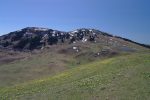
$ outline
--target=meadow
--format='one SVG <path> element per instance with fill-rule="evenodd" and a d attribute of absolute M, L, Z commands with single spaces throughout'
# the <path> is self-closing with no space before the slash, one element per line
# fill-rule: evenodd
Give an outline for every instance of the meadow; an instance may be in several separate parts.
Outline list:
<path fill-rule="evenodd" d="M 93 62 L 79 65 L 61 72 L 57 73 L 54 75 L 47 77 L 33 80 L 11 86 L 3 87 L 0 88 L 0 99 L 3 100 L 149 100 L 150 98 L 150 52 L 140 52 L 138 53 L 134 53 L 127 55 L 121 56 L 117 56 L 110 58 L 101 60 L 97 60 Z"/>

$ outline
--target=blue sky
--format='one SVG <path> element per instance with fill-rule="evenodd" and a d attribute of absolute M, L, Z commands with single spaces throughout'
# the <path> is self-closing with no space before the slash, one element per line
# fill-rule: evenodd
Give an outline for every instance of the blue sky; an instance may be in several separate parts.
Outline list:
<path fill-rule="evenodd" d="M 138 42 L 143 43 L 150 44 L 150 0 L 0 0 L 0 35 L 8 33 L 12 31 L 18 30 L 25 27 L 32 26 L 43 27 L 61 30 L 64 31 L 68 31 L 73 30 L 79 28 L 95 28 L 116 35 L 128 38 Z"/>

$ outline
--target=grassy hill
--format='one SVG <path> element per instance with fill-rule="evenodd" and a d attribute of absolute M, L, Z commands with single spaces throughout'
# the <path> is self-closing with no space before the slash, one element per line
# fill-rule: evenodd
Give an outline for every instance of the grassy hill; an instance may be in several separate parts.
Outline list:
<path fill-rule="evenodd" d="M 107 59 L 100 60 L 96 60 L 90 63 L 82 63 L 79 65 L 75 65 L 75 67 L 69 69 L 58 73 L 54 75 L 50 76 L 46 78 L 36 79 L 32 81 L 28 81 L 14 86 L 2 87 L 0 89 L 0 99 L 3 100 L 17 100 L 52 100 L 149 100 L 150 98 L 150 52 L 148 51 L 149 52 L 144 52 L 134 53 L 127 55 L 117 56 Z"/>

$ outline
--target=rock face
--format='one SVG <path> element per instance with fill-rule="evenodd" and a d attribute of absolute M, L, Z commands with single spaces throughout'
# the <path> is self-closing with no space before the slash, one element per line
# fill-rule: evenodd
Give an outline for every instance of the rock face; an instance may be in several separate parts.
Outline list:
<path fill-rule="evenodd" d="M 33 27 L 29 27 L 22 29 L 18 31 L 11 32 L 8 34 L 1 36 L 0 37 L 0 48 L 4 48 L 16 50 L 30 50 L 39 49 L 43 48 L 48 45 L 52 45 L 62 43 L 67 43 L 69 44 L 78 42 L 82 42 L 84 43 L 88 41 L 92 42 L 96 42 L 96 39 L 99 39 L 100 36 L 104 36 L 110 38 L 108 37 L 113 37 L 113 36 L 107 33 L 99 31 L 100 30 L 90 29 L 86 29 L 84 28 L 75 30 L 75 31 L 66 32 L 55 30 L 45 28 Z"/>

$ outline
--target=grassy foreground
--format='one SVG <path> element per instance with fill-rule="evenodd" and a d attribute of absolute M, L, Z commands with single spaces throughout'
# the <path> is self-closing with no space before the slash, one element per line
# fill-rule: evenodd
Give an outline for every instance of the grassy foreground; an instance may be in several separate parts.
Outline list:
<path fill-rule="evenodd" d="M 134 53 L 134 54 L 123 56 L 111 58 L 102 61 L 98 61 L 83 65 L 78 66 L 56 75 L 44 79 L 31 81 L 26 83 L 17 85 L 12 87 L 2 88 L 0 90 L 0 100 L 55 100 L 150 100 L 150 53 Z"/>

